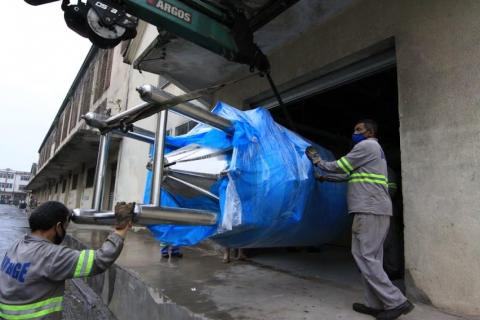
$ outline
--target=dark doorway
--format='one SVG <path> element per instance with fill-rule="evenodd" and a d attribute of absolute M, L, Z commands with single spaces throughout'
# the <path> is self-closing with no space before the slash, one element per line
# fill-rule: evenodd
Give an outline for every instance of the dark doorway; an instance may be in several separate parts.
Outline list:
<path fill-rule="evenodd" d="M 385 269 L 392 280 L 403 278 L 404 263 L 403 246 L 403 231 L 401 183 L 400 141 L 399 130 L 398 97 L 396 67 L 390 68 L 348 83 L 340 85 L 312 96 L 290 102 L 286 106 L 289 116 L 293 121 L 295 128 L 290 128 L 306 138 L 332 151 L 336 158 L 343 156 L 354 146 L 351 140 L 354 125 L 360 120 L 366 118 L 375 120 L 379 126 L 379 141 L 385 153 L 389 167 L 393 173 L 397 186 L 397 193 L 391 198 L 394 205 L 394 215 L 389 240 L 394 246 L 385 249 Z M 272 115 L 277 122 L 289 128 L 286 115 L 283 109 L 279 107 L 270 109 Z M 349 240 L 350 230 L 345 230 L 345 237 L 334 244 L 349 255 L 350 244 Z"/>

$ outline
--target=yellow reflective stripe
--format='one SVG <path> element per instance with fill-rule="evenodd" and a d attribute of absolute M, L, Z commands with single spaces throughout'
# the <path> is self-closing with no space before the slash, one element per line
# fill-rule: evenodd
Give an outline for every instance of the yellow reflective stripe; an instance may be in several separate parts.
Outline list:
<path fill-rule="evenodd" d="M 342 161 L 350 172 L 354 170 L 352 165 L 351 165 L 346 157 L 342 157 L 340 160 Z"/>
<path fill-rule="evenodd" d="M 352 175 L 351 173 L 351 178 L 359 177 L 360 178 L 368 178 L 380 180 L 387 182 L 388 181 L 386 176 L 378 174 L 368 173 L 353 173 Z"/>
<path fill-rule="evenodd" d="M 349 180 L 349 183 L 364 182 L 377 184 L 381 184 L 386 186 L 388 185 L 387 182 L 379 180 L 376 180 L 368 178 L 354 178 Z"/>
<path fill-rule="evenodd" d="M 397 188 L 397 184 L 395 183 L 388 183 L 389 188 L 396 189 Z"/>
<path fill-rule="evenodd" d="M 81 272 L 84 261 L 85 255 L 85 251 L 87 250 L 82 250 L 79 256 L 77 264 L 75 270 L 74 277 L 79 277 L 81 276 Z"/>
<path fill-rule="evenodd" d="M 0 317 L 3 319 L 11 320 L 15 320 L 32 319 L 41 317 L 52 313 L 61 311 L 63 310 L 63 306 L 58 306 L 56 307 L 28 314 L 15 315 L 11 315 L 0 312 Z"/>
<path fill-rule="evenodd" d="M 47 305 L 50 304 L 61 302 L 63 302 L 64 297 L 62 296 L 57 296 L 59 297 L 50 298 L 45 300 L 30 304 L 22 305 L 13 305 L 1 304 L 0 302 L 0 308 L 3 312 L 3 310 L 16 311 L 27 310 L 42 307 Z"/>
<path fill-rule="evenodd" d="M 3 319 L 31 319 L 40 317 L 56 312 L 64 310 L 62 304 L 64 299 L 62 295 L 58 297 L 55 297 L 34 303 L 22 305 L 14 305 L 0 304 L 0 317 Z"/>
<path fill-rule="evenodd" d="M 94 258 L 94 250 L 89 250 L 88 253 L 88 258 L 87 267 L 86 267 L 84 275 L 86 276 L 90 275 L 92 269 Z"/>
<path fill-rule="evenodd" d="M 337 160 L 337 165 L 344 171 L 345 171 L 346 174 L 350 174 L 350 173 L 343 163 L 341 162 L 341 158 L 340 160 Z"/>

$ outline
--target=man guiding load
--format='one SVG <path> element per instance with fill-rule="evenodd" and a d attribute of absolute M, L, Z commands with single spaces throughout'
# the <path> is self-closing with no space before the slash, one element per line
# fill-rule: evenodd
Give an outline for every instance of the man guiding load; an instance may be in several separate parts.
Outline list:
<path fill-rule="evenodd" d="M 134 204 L 118 203 L 115 207 L 115 214 L 117 222 L 115 229 L 107 238 L 99 250 L 76 250 L 60 245 L 65 237 L 70 218 L 70 211 L 62 203 L 54 201 L 47 201 L 35 209 L 29 217 L 29 222 L 31 233 L 26 235 L 12 245 L 1 259 L 0 278 L 0 319 L 62 319 L 62 313 L 66 279 L 92 276 L 106 271 L 120 255 L 126 235 L 132 224 Z"/>
<path fill-rule="evenodd" d="M 311 146 L 306 149 L 306 155 L 314 165 L 325 172 L 320 175 L 315 174 L 317 179 L 323 181 L 348 181 L 348 212 L 354 215 L 352 230 L 352 253 L 357 265 L 361 272 L 364 288 L 366 304 L 354 303 L 352 308 L 357 312 L 371 315 L 380 320 L 393 320 L 413 310 L 414 306 L 389 279 L 383 268 L 383 244 L 387 235 L 392 214 L 392 205 L 388 190 L 388 173 L 387 164 L 384 153 L 376 138 L 377 134 L 377 124 L 372 120 L 367 119 L 358 122 L 355 126 L 352 138 L 355 144 L 352 150 L 345 156 L 336 161 L 327 162 L 323 160 L 317 151 Z"/>

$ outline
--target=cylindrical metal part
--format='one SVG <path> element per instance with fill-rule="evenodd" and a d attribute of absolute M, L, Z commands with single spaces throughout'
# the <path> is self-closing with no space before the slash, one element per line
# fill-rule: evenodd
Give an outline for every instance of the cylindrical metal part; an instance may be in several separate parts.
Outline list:
<path fill-rule="evenodd" d="M 131 117 L 134 115 L 138 114 L 152 107 L 152 103 L 146 102 L 145 102 L 117 114 L 112 116 L 104 121 L 109 125 L 114 125 L 118 124 L 121 120 Z"/>
<path fill-rule="evenodd" d="M 168 107 L 171 110 L 197 121 L 211 126 L 226 132 L 228 133 L 232 133 L 234 129 L 232 124 L 229 120 L 214 114 L 204 109 L 190 105 L 178 102 L 178 103 Z M 151 85 L 144 85 L 137 89 L 140 94 L 142 99 L 148 102 L 157 103 L 165 103 L 165 94 L 160 90 Z M 191 92 L 176 98 L 183 100 L 188 96 L 190 100 L 203 96 L 205 92 Z"/>
<path fill-rule="evenodd" d="M 215 225 L 218 216 L 213 212 L 202 210 L 179 208 L 175 208 L 152 206 L 141 206 L 141 212 L 137 218 L 137 223 L 142 225 L 157 224 L 189 225 Z"/>
<path fill-rule="evenodd" d="M 153 144 L 155 140 L 154 137 L 149 136 L 135 132 L 136 131 L 131 132 L 129 131 L 125 132 L 121 130 L 117 129 L 111 131 L 112 134 L 124 137 L 127 137 L 136 140 L 148 143 Z"/>
<path fill-rule="evenodd" d="M 104 183 L 105 177 L 108 158 L 109 149 L 110 141 L 110 134 L 105 134 L 100 136 L 100 140 L 99 151 L 97 159 L 97 163 L 95 175 L 94 184 L 93 197 L 92 206 L 94 210 L 99 211 L 102 209 Z"/>
<path fill-rule="evenodd" d="M 80 117 L 85 120 L 86 123 L 90 126 L 98 129 L 101 130 L 105 129 L 107 126 L 106 119 L 107 121 L 107 116 L 106 116 L 102 114 L 91 112 L 89 112 L 84 115 Z"/>
<path fill-rule="evenodd" d="M 71 218 L 74 223 L 79 224 L 103 225 L 115 225 L 116 223 L 115 216 L 113 212 L 99 212 L 93 209 L 74 209 Z"/>
<path fill-rule="evenodd" d="M 167 112 L 168 111 L 164 110 L 158 113 L 157 120 L 157 124 L 155 136 L 154 153 L 154 157 L 152 177 L 151 196 L 150 203 L 154 206 L 161 206 L 160 200 L 162 181 L 163 183 L 164 165 L 164 155 L 165 139 L 167 123 Z"/>
<path fill-rule="evenodd" d="M 179 208 L 173 208 L 141 205 L 137 207 L 138 212 L 135 212 L 133 220 L 135 225 L 144 226 L 159 224 L 186 225 L 213 225 L 216 223 L 217 215 L 213 212 L 202 210 Z M 77 224 L 102 225 L 115 225 L 116 221 L 114 212 L 99 212 L 92 209 L 73 209 L 72 221 Z"/>

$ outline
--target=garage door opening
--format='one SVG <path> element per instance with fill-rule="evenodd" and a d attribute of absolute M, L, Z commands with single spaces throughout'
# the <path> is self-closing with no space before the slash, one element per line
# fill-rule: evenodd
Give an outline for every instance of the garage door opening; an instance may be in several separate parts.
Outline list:
<path fill-rule="evenodd" d="M 392 66 L 377 72 L 307 97 L 288 102 L 286 106 L 289 114 L 296 128 L 290 128 L 303 136 L 332 151 L 337 159 L 346 154 L 354 146 L 351 138 L 354 125 L 361 119 L 373 119 L 379 124 L 379 142 L 384 150 L 390 170 L 394 174 L 397 187 L 393 200 L 395 218 L 392 219 L 392 225 L 385 254 L 385 268 L 391 279 L 402 279 L 404 267 L 403 250 L 403 229 L 401 183 L 400 179 L 401 174 L 397 81 L 396 67 Z M 300 269 L 304 276 L 316 275 L 321 278 L 360 286 L 359 276 L 350 253 L 350 229 L 346 229 L 343 237 L 334 243 L 312 250 L 303 249 L 293 254 L 290 249 L 285 249 L 281 254 L 277 251 L 266 251 L 258 252 L 253 259 L 280 268 L 276 263 L 284 264 L 285 268 L 293 272 Z M 279 106 L 270 109 L 272 115 L 277 122 L 289 128 L 285 113 Z M 292 256 L 292 259 L 274 262 L 274 254 L 283 258 Z"/>

